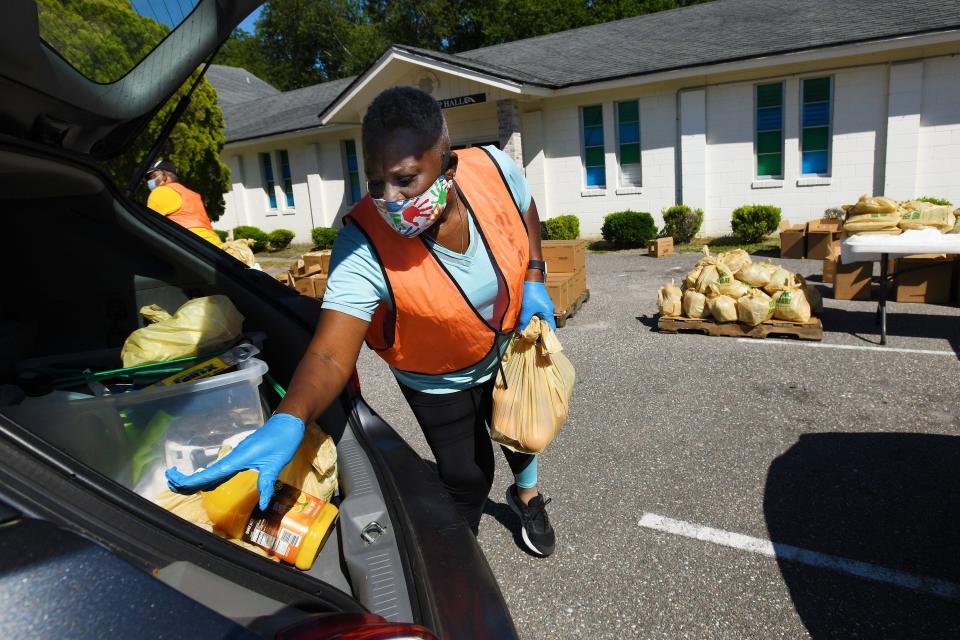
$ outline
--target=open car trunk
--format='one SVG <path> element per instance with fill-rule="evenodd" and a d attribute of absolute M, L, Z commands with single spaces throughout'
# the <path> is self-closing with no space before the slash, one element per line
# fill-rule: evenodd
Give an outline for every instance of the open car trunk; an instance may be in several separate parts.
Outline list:
<path fill-rule="evenodd" d="M 90 352 L 88 366 L 119 366 L 119 349 L 128 335 L 145 323 L 137 311 L 146 304 L 158 304 L 172 313 L 190 298 L 219 294 L 227 296 L 245 317 L 244 332 L 262 347 L 259 357 L 279 384 L 285 387 L 309 341 L 319 306 L 256 270 L 248 269 L 214 246 L 139 206 L 123 202 L 103 176 L 87 164 L 0 142 L 0 208 L 7 238 L 2 258 L 0 324 L 0 384 L 17 383 L 17 366 L 26 361 L 68 359 L 80 365 Z M 338 450 L 340 519 L 311 569 L 305 572 L 265 559 L 177 518 L 106 476 L 111 456 L 130 455 L 115 443 L 90 430 L 78 454 L 69 418 L 40 430 L 13 407 L 0 407 L 0 441 L 19 443 L 23 466 L 11 465 L 6 479 L 33 512 L 94 538 L 193 599 L 244 626 L 266 631 L 316 611 L 370 611 L 396 621 L 434 622 L 428 605 L 421 605 L 408 581 L 410 570 L 398 537 L 404 528 L 390 508 L 357 422 L 356 399 L 345 392 L 317 422 L 335 440 Z M 31 484 L 30 455 L 60 469 L 44 480 L 46 492 Z M 129 513 L 109 527 L 100 516 L 106 504 Z M 259 394 L 269 416 L 279 397 L 262 383 Z M 81 498 L 72 482 L 91 492 Z M 237 585 L 237 570 L 245 575 Z"/>

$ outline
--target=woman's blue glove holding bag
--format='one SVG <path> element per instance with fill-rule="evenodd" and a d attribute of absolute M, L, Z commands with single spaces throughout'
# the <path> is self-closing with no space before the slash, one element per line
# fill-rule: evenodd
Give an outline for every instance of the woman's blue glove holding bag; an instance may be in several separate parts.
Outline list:
<path fill-rule="evenodd" d="M 554 316 L 555 310 L 544 283 L 533 281 L 524 281 L 523 295 L 517 330 L 521 331 L 526 328 L 533 316 L 538 316 L 550 326 L 552 330 L 556 331 L 556 325 Z"/>

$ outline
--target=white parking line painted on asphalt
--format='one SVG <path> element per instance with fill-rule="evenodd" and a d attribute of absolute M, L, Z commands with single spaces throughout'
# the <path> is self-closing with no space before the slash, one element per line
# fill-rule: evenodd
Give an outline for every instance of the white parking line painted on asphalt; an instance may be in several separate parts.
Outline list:
<path fill-rule="evenodd" d="M 940 355 L 957 356 L 957 352 L 946 350 L 930 350 L 920 349 L 898 348 L 879 346 L 845 345 L 770 339 L 759 340 L 748 338 L 737 338 L 738 342 L 758 345 L 762 346 L 767 345 L 781 345 L 820 348 L 885 352 L 918 354 L 931 355 Z"/>
<path fill-rule="evenodd" d="M 686 522 L 651 513 L 644 513 L 638 524 L 642 527 L 737 549 L 757 554 L 786 560 L 848 574 L 873 581 L 890 584 L 950 600 L 960 601 L 960 585 L 941 579 L 919 576 L 869 563 L 826 554 L 790 545 Z"/>

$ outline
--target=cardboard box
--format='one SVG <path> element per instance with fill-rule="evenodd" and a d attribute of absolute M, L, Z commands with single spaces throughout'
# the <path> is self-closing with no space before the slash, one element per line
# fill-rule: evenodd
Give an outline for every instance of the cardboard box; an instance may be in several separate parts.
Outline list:
<path fill-rule="evenodd" d="M 323 250 L 321 251 L 305 253 L 302 258 L 305 267 L 309 273 L 320 273 L 329 274 L 329 266 L 332 250 Z M 316 267 L 312 271 L 311 267 Z"/>
<path fill-rule="evenodd" d="M 584 268 L 572 275 L 569 287 L 570 300 L 570 304 L 574 303 L 577 299 L 585 293 L 587 289 L 586 272 Z"/>
<path fill-rule="evenodd" d="M 872 282 L 873 262 L 859 262 L 847 264 L 838 261 L 834 278 L 834 298 L 840 300 L 870 300 L 872 296 L 871 288 Z"/>
<path fill-rule="evenodd" d="M 291 277 L 288 272 L 284 272 L 276 275 L 276 279 L 280 282 L 285 285 L 290 286 L 291 282 Z"/>
<path fill-rule="evenodd" d="M 835 249 L 839 249 L 841 235 L 842 221 L 833 219 L 823 219 L 809 222 L 806 228 L 806 258 L 811 259 L 825 260 L 830 258 Z"/>
<path fill-rule="evenodd" d="M 661 238 L 658 238 L 650 242 L 648 248 L 648 254 L 652 257 L 662 257 L 674 255 L 674 245 L 672 237 L 665 237 Z"/>
<path fill-rule="evenodd" d="M 585 269 L 586 240 L 544 240 L 541 245 L 544 260 L 547 264 L 548 272 L 552 274 L 569 273 L 574 273 L 581 269 Z"/>
<path fill-rule="evenodd" d="M 805 249 L 806 229 L 805 225 L 791 225 L 788 220 L 782 220 L 780 224 L 780 257 L 786 259 L 803 259 L 806 254 Z"/>
<path fill-rule="evenodd" d="M 550 273 L 547 278 L 546 285 L 547 290 L 557 312 L 561 312 L 566 310 L 575 298 L 571 301 L 571 285 L 574 275 L 573 273 L 566 273 L 556 274 Z"/>
<path fill-rule="evenodd" d="M 830 284 L 834 283 L 835 276 L 837 268 L 837 264 L 840 259 L 841 248 L 839 243 L 836 243 L 831 246 L 829 254 L 823 261 L 822 278 L 822 282 Z"/>
<path fill-rule="evenodd" d="M 310 297 L 314 297 L 314 287 L 313 280 L 307 277 L 299 278 L 293 278 L 293 287 L 302 295 Z"/>
<path fill-rule="evenodd" d="M 289 269 L 290 274 L 295 277 L 301 277 L 305 275 L 305 264 L 303 259 L 299 259 L 292 263 Z"/>
<path fill-rule="evenodd" d="M 327 277 L 324 273 L 310 276 L 295 278 L 293 287 L 302 295 L 317 298 L 322 298 L 326 288 Z"/>
<path fill-rule="evenodd" d="M 829 284 L 834 283 L 837 270 L 837 260 L 823 260 L 822 281 Z"/>
<path fill-rule="evenodd" d="M 326 289 L 328 276 L 325 274 L 319 274 L 308 277 L 313 282 L 314 288 L 313 298 L 323 298 Z"/>
<path fill-rule="evenodd" d="M 942 304 L 949 303 L 954 269 L 952 257 L 941 256 L 924 255 L 908 256 L 897 260 L 895 270 L 898 274 L 896 280 L 896 302 Z"/>

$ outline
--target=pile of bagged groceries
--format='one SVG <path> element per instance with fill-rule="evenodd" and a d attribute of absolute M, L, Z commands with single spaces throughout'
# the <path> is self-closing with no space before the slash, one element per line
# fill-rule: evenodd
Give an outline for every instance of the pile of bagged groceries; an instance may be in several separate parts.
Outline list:
<path fill-rule="evenodd" d="M 754 262 L 746 251 L 739 249 L 711 256 L 708 247 L 704 247 L 704 255 L 687 275 L 681 286 L 671 283 L 658 289 L 658 308 L 663 316 L 685 317 L 699 319 L 711 319 L 719 323 L 739 322 L 752 327 L 773 319 L 797 322 L 807 322 L 823 304 L 816 290 L 808 286 L 803 278 L 770 261 Z"/>
<path fill-rule="evenodd" d="M 211 465 L 263 424 L 269 413 L 265 399 L 267 392 L 282 397 L 283 389 L 269 376 L 267 364 L 259 357 L 263 334 L 243 334 L 243 317 L 227 297 L 216 295 L 189 300 L 172 314 L 153 304 L 139 310 L 148 324 L 129 334 L 121 350 L 67 354 L 24 361 L 18 364 L 16 383 L 0 386 L 0 411 L 15 422 L 91 468 L 182 517 L 260 555 L 308 570 L 337 522 L 337 453 L 332 439 L 315 425 L 310 425 L 293 460 L 280 475 L 273 500 L 264 511 L 258 510 L 257 471 L 246 470 L 211 491 L 184 496 L 168 490 L 164 470 L 174 466 L 186 475 Z"/>

